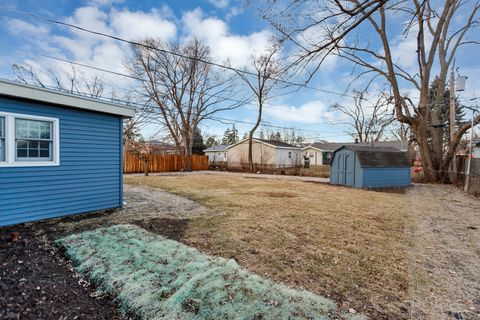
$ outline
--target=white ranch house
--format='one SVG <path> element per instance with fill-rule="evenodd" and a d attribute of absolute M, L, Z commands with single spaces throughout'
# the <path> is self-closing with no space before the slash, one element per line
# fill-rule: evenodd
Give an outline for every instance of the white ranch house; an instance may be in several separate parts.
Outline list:
<path fill-rule="evenodd" d="M 301 148 L 279 141 L 254 138 L 253 140 L 252 153 L 254 164 L 263 166 L 278 167 L 293 167 L 301 165 L 302 157 Z M 228 165 L 233 167 L 237 166 L 241 166 L 248 163 L 248 139 L 243 139 L 237 143 L 227 147 L 227 159 Z"/>

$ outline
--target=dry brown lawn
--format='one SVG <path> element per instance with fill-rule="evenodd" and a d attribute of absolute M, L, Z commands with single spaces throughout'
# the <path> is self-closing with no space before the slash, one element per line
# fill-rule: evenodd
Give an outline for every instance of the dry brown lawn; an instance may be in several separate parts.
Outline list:
<path fill-rule="evenodd" d="M 235 259 L 243 266 L 256 273 L 297 288 L 301 287 L 334 299 L 346 310 L 352 308 L 373 318 L 408 319 L 407 288 L 407 273 L 405 229 L 406 212 L 404 192 L 380 192 L 338 187 L 308 182 L 267 179 L 251 177 L 197 174 L 186 176 L 153 176 L 149 177 L 131 176 L 125 178 L 125 183 L 163 189 L 199 202 L 215 211 L 225 213 L 217 216 L 201 217 L 190 219 L 178 239 L 207 253 Z"/>

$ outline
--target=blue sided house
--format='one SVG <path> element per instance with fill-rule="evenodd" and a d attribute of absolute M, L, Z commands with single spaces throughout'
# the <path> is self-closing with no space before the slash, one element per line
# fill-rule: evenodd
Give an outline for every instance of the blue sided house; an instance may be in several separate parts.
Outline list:
<path fill-rule="evenodd" d="M 410 174 L 410 164 L 406 153 L 391 147 L 381 147 L 363 146 L 347 145 L 339 148 L 333 153 L 330 165 L 331 167 L 330 180 L 331 184 L 344 185 L 359 188 L 389 188 L 408 187 L 411 181 Z"/>
<path fill-rule="evenodd" d="M 135 110 L 128 106 L 106 102 L 85 97 L 8 81 L 0 80 L 0 226 L 107 209 L 121 207 L 123 203 L 122 194 L 122 143 L 123 117 L 134 117 Z"/>

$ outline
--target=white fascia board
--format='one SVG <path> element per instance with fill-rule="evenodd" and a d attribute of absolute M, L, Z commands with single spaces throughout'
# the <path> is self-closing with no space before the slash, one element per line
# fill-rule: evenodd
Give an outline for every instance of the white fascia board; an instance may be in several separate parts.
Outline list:
<path fill-rule="evenodd" d="M 35 101 L 53 104 L 68 107 L 104 113 L 117 115 L 125 117 L 133 117 L 135 114 L 135 108 L 128 106 L 99 100 L 91 98 L 53 90 L 14 82 L 5 80 L 0 80 L 0 95 L 16 98 L 20 98 Z"/>
<path fill-rule="evenodd" d="M 304 151 L 308 149 L 314 149 L 321 152 L 327 151 L 313 146 L 308 146 L 306 147 L 305 147 L 301 150 Z"/>

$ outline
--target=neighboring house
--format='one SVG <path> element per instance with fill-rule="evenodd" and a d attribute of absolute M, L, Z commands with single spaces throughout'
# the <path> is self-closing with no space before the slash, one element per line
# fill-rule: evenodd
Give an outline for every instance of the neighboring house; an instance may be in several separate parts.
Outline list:
<path fill-rule="evenodd" d="M 133 117 L 135 112 L 133 108 L 122 105 L 109 103 L 80 96 L 8 81 L 0 80 L 0 226 L 107 209 L 121 207 L 123 203 L 122 151 L 123 117 Z"/>
<path fill-rule="evenodd" d="M 145 141 L 145 148 L 148 152 L 150 154 L 177 154 L 179 153 L 175 145 L 168 144 L 158 141 L 155 140 Z M 180 149 L 180 153 L 183 154 L 185 149 L 181 145 Z"/>
<path fill-rule="evenodd" d="M 315 142 L 307 146 L 302 149 L 302 156 L 310 158 L 310 166 L 321 165 L 329 165 L 334 151 L 342 146 L 347 145 L 363 146 L 384 147 L 389 147 L 397 149 L 401 151 L 408 151 L 408 143 L 400 141 L 382 141 L 370 143 L 362 142 L 336 143 L 323 141 L 319 142 Z"/>
<path fill-rule="evenodd" d="M 301 148 L 279 141 L 254 138 L 253 141 L 252 150 L 253 162 L 258 165 L 264 166 L 283 167 L 294 167 L 301 164 Z M 248 163 L 248 139 L 244 139 L 237 143 L 227 147 L 227 161 L 229 166 L 240 166 Z"/>
<path fill-rule="evenodd" d="M 379 188 L 406 187 L 410 185 L 410 164 L 408 158 L 407 153 L 391 147 L 380 147 L 349 145 L 338 148 L 332 155 L 330 181 L 333 184 L 345 185 L 360 188 Z"/>
<path fill-rule="evenodd" d="M 220 145 L 218 145 L 210 147 L 202 151 L 208 156 L 209 162 L 223 162 L 227 161 L 227 149 L 228 145 L 224 144 Z"/>

